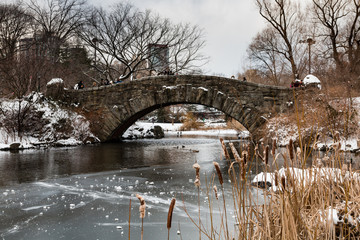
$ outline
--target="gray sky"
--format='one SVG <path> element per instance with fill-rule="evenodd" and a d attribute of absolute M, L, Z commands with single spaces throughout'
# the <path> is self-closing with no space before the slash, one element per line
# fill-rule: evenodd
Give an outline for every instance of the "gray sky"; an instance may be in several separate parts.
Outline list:
<path fill-rule="evenodd" d="M 204 68 L 206 74 L 221 74 L 228 77 L 244 70 L 243 68 L 249 64 L 246 60 L 246 49 L 252 39 L 264 26 L 264 22 L 257 11 L 253 0 L 128 0 L 140 9 L 150 9 L 164 17 L 171 19 L 174 23 L 183 22 L 189 22 L 204 29 L 206 42 L 206 45 L 203 51 L 206 55 L 210 57 L 210 61 Z M 91 3 L 97 6 L 100 4 L 104 9 L 120 0 L 90 0 Z"/>

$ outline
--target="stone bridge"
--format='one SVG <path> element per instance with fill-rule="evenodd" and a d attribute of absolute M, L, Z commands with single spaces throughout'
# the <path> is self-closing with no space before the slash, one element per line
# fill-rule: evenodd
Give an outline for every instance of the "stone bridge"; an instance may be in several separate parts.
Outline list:
<path fill-rule="evenodd" d="M 148 77 L 136 80 L 113 85 L 91 88 L 87 88 L 80 90 L 66 90 L 59 95 L 57 90 L 48 85 L 47 96 L 54 96 L 68 104 L 75 104 L 78 111 L 85 115 L 90 122 L 92 131 L 102 141 L 110 141 L 118 138 L 134 123 L 140 118 L 149 113 L 159 108 L 176 104 L 199 104 L 215 108 L 223 112 L 227 115 L 235 119 L 248 129 L 251 134 L 254 134 L 259 127 L 264 123 L 271 113 L 285 111 L 288 107 L 287 103 L 292 100 L 292 91 L 284 87 L 269 86 L 220 77 L 197 75 L 181 75 L 177 76 L 158 76 Z"/>

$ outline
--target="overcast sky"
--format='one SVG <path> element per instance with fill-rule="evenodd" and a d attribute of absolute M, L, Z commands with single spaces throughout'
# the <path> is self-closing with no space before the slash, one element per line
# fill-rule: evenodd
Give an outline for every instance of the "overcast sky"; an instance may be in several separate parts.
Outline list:
<path fill-rule="evenodd" d="M 257 11 L 253 0 L 129 0 L 132 4 L 141 9 L 150 9 L 164 17 L 171 19 L 176 23 L 181 22 L 189 22 L 192 24 L 197 25 L 204 29 L 206 42 L 206 45 L 203 50 L 205 54 L 210 57 L 210 61 L 204 68 L 206 74 L 211 74 L 222 75 L 228 77 L 244 70 L 244 66 L 250 65 L 246 60 L 246 49 L 252 39 L 264 26 L 264 22 Z M 103 8 L 109 7 L 120 0 L 90 0 L 91 3 L 98 7 L 100 3 Z"/>

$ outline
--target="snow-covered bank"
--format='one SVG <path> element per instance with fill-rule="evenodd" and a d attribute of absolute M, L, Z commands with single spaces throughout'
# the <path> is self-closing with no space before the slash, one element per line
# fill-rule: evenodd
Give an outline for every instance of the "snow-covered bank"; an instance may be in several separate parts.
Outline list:
<path fill-rule="evenodd" d="M 303 185 L 304 188 L 308 184 L 312 184 L 319 179 L 325 179 L 330 181 L 338 182 L 342 182 L 351 178 L 356 181 L 360 181 L 360 177 L 359 173 L 354 172 L 350 172 L 346 169 L 342 169 L 326 167 L 313 167 L 308 169 L 294 168 L 291 167 L 287 168 L 282 167 L 279 171 L 266 173 L 262 172 L 258 174 L 254 177 L 252 181 L 252 185 L 264 187 L 264 186 L 268 186 L 269 190 L 276 191 L 281 190 L 281 184 L 280 179 L 283 177 L 286 183 L 291 182 L 295 182 L 298 186 Z"/>
<path fill-rule="evenodd" d="M 279 169 L 280 171 L 257 174 L 251 182 L 253 186 L 264 188 L 267 196 L 272 199 L 273 204 L 270 209 L 275 209 L 280 206 L 281 208 L 288 204 L 293 208 L 298 208 L 301 213 L 302 218 L 314 219 L 318 219 L 318 223 L 330 224 L 341 229 L 357 227 L 360 223 L 358 200 L 359 192 L 357 187 L 360 181 L 360 175 L 344 164 L 341 169 L 335 168 L 318 166 L 304 169 L 288 167 Z M 357 237 L 351 239 L 360 239 Z"/>
<path fill-rule="evenodd" d="M 89 122 L 81 115 L 62 108 L 56 103 L 45 98 L 42 94 L 36 93 L 32 93 L 23 99 L 0 99 L 0 122 L 0 150 L 6 150 L 14 148 L 19 149 L 35 148 L 41 146 L 71 146 L 86 143 L 91 143 L 100 141 L 91 133 L 89 126 Z M 19 129 L 23 131 L 19 135 Z"/>
<path fill-rule="evenodd" d="M 226 136 L 230 135 L 237 136 L 241 134 L 242 137 L 245 138 L 249 137 L 249 131 L 240 132 L 239 134 L 237 130 L 231 129 L 224 129 L 219 127 L 227 126 L 224 124 L 206 122 L 205 126 L 212 129 L 205 130 L 201 130 L 181 131 L 182 123 L 153 123 L 138 121 L 133 125 L 123 134 L 123 138 L 127 139 L 128 138 L 148 138 L 153 137 L 153 132 L 150 130 L 155 126 L 159 126 L 163 129 L 165 136 L 175 136 L 179 135 L 184 136 L 194 135 L 205 136 Z"/>
<path fill-rule="evenodd" d="M 265 131 L 267 132 L 266 139 L 276 139 L 278 146 L 284 147 L 284 146 L 288 145 L 290 139 L 297 143 L 300 133 L 302 138 L 308 140 L 305 144 L 310 144 L 313 146 L 315 136 L 322 136 L 316 143 L 318 149 L 323 150 L 327 150 L 340 143 L 341 149 L 339 150 L 353 152 L 360 152 L 360 97 L 352 98 L 354 115 L 353 113 L 352 123 L 347 123 L 356 130 L 346 138 L 340 135 L 338 140 L 334 136 L 336 132 L 328 126 L 328 122 L 323 123 L 323 125 L 319 124 L 318 120 L 322 121 L 325 116 L 318 116 L 319 109 L 306 106 L 311 114 L 307 115 L 314 115 L 309 118 L 308 116 L 304 117 L 302 112 L 298 114 L 302 116 L 293 117 L 285 114 L 281 114 L 268 120 Z M 346 103 L 344 99 L 337 100 L 333 100 L 330 104 L 335 109 L 342 115 L 343 109 Z M 339 129 L 343 129 L 340 125 L 345 123 L 339 122 L 330 123 Z M 315 114 L 316 118 L 312 118 Z"/>

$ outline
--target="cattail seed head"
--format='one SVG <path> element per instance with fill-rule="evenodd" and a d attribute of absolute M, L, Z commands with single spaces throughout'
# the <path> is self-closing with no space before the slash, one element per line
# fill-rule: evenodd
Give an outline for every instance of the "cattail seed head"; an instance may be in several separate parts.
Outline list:
<path fill-rule="evenodd" d="M 272 144 L 272 156 L 274 157 L 276 153 L 276 149 L 277 147 L 276 143 L 276 139 L 273 139 Z"/>
<path fill-rule="evenodd" d="M 223 185 L 223 179 L 220 167 L 218 163 L 217 162 L 213 162 L 214 165 L 219 179 L 220 185 Z"/>
<path fill-rule="evenodd" d="M 274 178 L 275 186 L 278 186 L 279 182 L 279 178 L 278 180 L 279 176 L 278 172 L 276 169 L 274 176 L 275 174 L 275 180 Z"/>
<path fill-rule="evenodd" d="M 196 178 L 194 182 L 194 185 L 198 187 L 201 185 L 200 180 L 200 165 L 198 163 L 194 163 L 196 164 L 193 164 L 193 167 L 196 171 Z"/>
<path fill-rule="evenodd" d="M 288 147 L 289 155 L 289 156 L 292 162 L 294 159 L 294 155 L 293 144 L 293 140 L 291 139 L 290 138 Z"/>
<path fill-rule="evenodd" d="M 196 177 L 200 177 L 200 172 L 199 174 L 200 169 L 200 165 L 198 163 L 194 163 L 196 164 L 193 164 L 193 167 L 196 171 Z"/>
<path fill-rule="evenodd" d="M 215 195 L 215 197 L 218 201 L 218 191 L 216 185 L 214 185 L 213 188 Z"/>
<path fill-rule="evenodd" d="M 196 187 L 200 187 L 201 183 L 199 178 L 196 178 L 194 182 L 194 184 Z"/>
<path fill-rule="evenodd" d="M 251 153 L 252 155 L 251 148 L 251 144 L 248 144 L 247 147 L 247 152 L 248 156 L 247 160 L 248 162 L 251 161 L 251 155 L 252 157 Z"/>
<path fill-rule="evenodd" d="M 266 145 L 264 152 L 264 163 L 267 165 L 269 161 L 269 145 Z"/>
<path fill-rule="evenodd" d="M 241 172 L 242 180 L 245 180 L 246 176 L 246 168 L 245 161 L 241 161 Z"/>
<path fill-rule="evenodd" d="M 248 159 L 248 152 L 247 151 L 243 151 L 242 154 L 242 160 L 246 166 L 246 164 Z"/>
<path fill-rule="evenodd" d="M 281 184 L 284 191 L 286 188 L 286 179 L 283 175 L 281 178 Z"/>
<path fill-rule="evenodd" d="M 139 211 L 140 213 L 140 218 L 144 218 L 145 216 L 145 212 L 146 206 L 144 198 L 138 194 L 136 194 L 136 197 L 139 199 L 140 203 Z"/>
<path fill-rule="evenodd" d="M 223 138 L 220 138 L 221 145 L 226 159 L 229 160 L 230 160 L 230 156 L 228 152 L 224 141 Z"/>
<path fill-rule="evenodd" d="M 167 223 L 167 228 L 170 229 L 171 227 L 172 220 L 172 216 L 176 200 L 174 197 L 171 201 L 168 212 Z"/>
<path fill-rule="evenodd" d="M 240 157 L 237 150 L 236 149 L 233 143 L 231 141 L 229 144 L 230 147 L 236 162 L 240 162 L 240 160 L 241 162 Z"/>
<path fill-rule="evenodd" d="M 200 169 L 200 165 L 198 163 L 194 163 L 196 164 L 193 164 L 193 168 L 197 171 L 201 170 Z"/>

